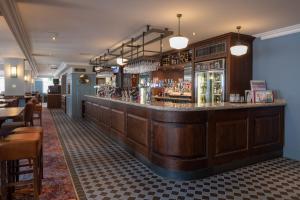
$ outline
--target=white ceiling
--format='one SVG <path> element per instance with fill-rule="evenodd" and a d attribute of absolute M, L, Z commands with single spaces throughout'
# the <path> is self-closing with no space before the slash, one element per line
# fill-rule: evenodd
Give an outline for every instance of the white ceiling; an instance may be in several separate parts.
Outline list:
<path fill-rule="evenodd" d="M 8 26 L 3 16 L 0 16 L 0 66 L 3 62 L 3 60 L 2 59 L 6 57 L 11 57 L 24 58 L 24 56 L 17 43 Z"/>
<path fill-rule="evenodd" d="M 235 25 L 243 25 L 242 32 L 251 35 L 279 28 L 299 24 L 300 14 L 299 10 L 300 4 L 299 0 L 277 0 L 171 0 L 53 0 L 18 0 L 18 7 L 20 11 L 22 19 L 31 39 L 34 53 L 41 55 L 35 57 L 39 66 L 38 70 L 41 75 L 52 73 L 49 66 L 54 64 L 58 66 L 63 62 L 82 63 L 87 63 L 92 56 L 101 53 L 128 36 L 135 33 L 147 24 L 163 27 L 167 27 L 175 31 L 177 27 L 176 13 L 183 13 L 182 24 L 182 33 L 186 36 L 190 38 L 191 42 L 197 41 L 228 32 L 235 31 Z M 4 41 L 6 46 L 12 46 L 10 42 L 12 38 L 6 39 L 1 33 L 0 37 L 1 47 Z M 57 33 L 57 41 L 52 41 L 51 36 L 53 32 Z M 6 48 L 8 52 L 15 49 Z M 1 32 L 4 28 L 0 25 Z M 163 46 L 168 49 L 168 44 Z M 0 48 L 0 54 L 4 51 Z M 195 37 L 191 34 L 195 32 Z"/>

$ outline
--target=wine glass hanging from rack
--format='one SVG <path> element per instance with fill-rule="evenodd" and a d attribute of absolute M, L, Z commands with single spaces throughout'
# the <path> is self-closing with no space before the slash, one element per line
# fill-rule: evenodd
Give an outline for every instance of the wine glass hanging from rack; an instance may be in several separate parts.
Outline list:
<path fill-rule="evenodd" d="M 152 58 L 142 57 L 144 58 L 140 58 L 132 60 L 124 67 L 124 73 L 133 74 L 139 74 L 148 72 L 155 71 L 159 68 L 160 64 L 160 60 L 156 58 Z"/>
<path fill-rule="evenodd" d="M 162 29 L 158 28 L 154 28 L 147 25 L 145 31 L 135 37 L 133 37 L 129 40 L 124 42 L 120 45 L 113 49 L 109 49 L 102 55 L 98 57 L 91 59 L 90 62 L 91 65 L 100 65 L 104 63 L 111 65 L 111 61 L 115 61 L 117 58 L 128 61 L 124 65 L 124 73 L 143 73 L 158 70 L 156 69 L 160 66 L 160 62 L 162 53 L 162 40 L 172 35 L 174 33 L 166 28 Z M 149 50 L 145 47 L 152 44 L 159 41 L 159 49 Z"/>

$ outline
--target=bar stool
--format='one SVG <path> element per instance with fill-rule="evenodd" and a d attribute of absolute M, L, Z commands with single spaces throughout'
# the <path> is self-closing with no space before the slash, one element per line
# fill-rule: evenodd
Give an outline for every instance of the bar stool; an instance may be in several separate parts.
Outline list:
<path fill-rule="evenodd" d="M 34 200 L 38 200 L 42 185 L 41 183 L 40 164 L 40 157 L 41 139 L 39 133 L 27 133 L 25 134 L 13 134 L 8 136 L 4 139 L 0 141 L 0 151 L 1 173 L 1 193 L 3 199 L 7 199 L 7 192 L 8 188 L 13 187 L 22 186 L 29 184 L 33 184 L 33 192 Z M 16 174 L 14 170 L 8 170 L 8 164 L 17 160 L 22 160 L 24 159 L 30 159 L 32 162 L 32 170 L 23 172 L 19 170 Z M 21 174 L 25 174 L 27 173 L 33 173 L 33 177 L 31 181 L 16 181 L 15 177 Z"/>
<path fill-rule="evenodd" d="M 34 133 L 38 133 L 40 134 L 41 142 L 41 153 L 40 151 L 41 157 L 39 158 L 41 158 L 40 162 L 41 166 L 40 165 L 41 169 L 41 174 L 42 178 L 44 177 L 43 168 L 43 128 L 39 126 L 34 126 L 32 127 L 20 127 L 15 129 L 10 132 L 13 134 L 19 134 Z"/>

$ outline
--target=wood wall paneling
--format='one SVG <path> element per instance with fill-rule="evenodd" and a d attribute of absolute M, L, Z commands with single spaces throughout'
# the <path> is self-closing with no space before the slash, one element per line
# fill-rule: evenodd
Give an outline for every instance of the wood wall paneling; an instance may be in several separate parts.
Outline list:
<path fill-rule="evenodd" d="M 160 80 L 171 79 L 175 81 L 179 81 L 177 80 L 185 78 L 184 77 L 184 69 L 183 66 L 181 70 L 177 69 L 164 70 L 160 70 L 152 72 L 152 77 L 154 78 L 158 78 Z"/>
<path fill-rule="evenodd" d="M 215 141 L 216 139 L 215 154 L 216 157 L 230 154 L 248 150 L 248 137 L 249 133 L 248 126 L 248 120 L 246 119 L 241 119 L 243 120 L 238 120 L 222 122 L 217 122 L 216 124 Z"/>
<path fill-rule="evenodd" d="M 260 110 L 262 111 L 257 111 L 255 114 L 253 128 L 254 131 L 253 136 L 253 148 L 261 148 L 272 145 L 283 145 L 283 139 L 281 136 L 282 129 L 281 116 L 281 112 L 278 110 L 266 112 L 266 110 Z"/>
<path fill-rule="evenodd" d="M 85 115 L 87 119 L 96 120 L 101 130 L 110 136 L 118 136 L 115 138 L 127 145 L 136 153 L 143 155 L 151 162 L 159 166 L 169 170 L 192 171 L 201 169 L 210 170 L 217 166 L 226 165 L 244 160 L 261 159 L 261 156 L 282 155 L 284 132 L 284 107 L 271 107 L 224 110 L 194 111 L 161 111 L 154 109 L 142 108 L 121 103 L 111 102 L 108 100 L 88 99 L 85 102 Z"/>
<path fill-rule="evenodd" d="M 249 109 L 236 109 L 232 110 L 227 110 L 215 111 L 212 115 L 208 122 L 210 138 L 209 142 L 210 150 L 210 163 L 213 165 L 217 163 L 224 163 L 232 161 L 230 160 L 240 159 L 247 156 L 246 155 L 249 149 L 249 138 L 250 132 L 249 125 L 250 127 L 249 113 Z"/>
<path fill-rule="evenodd" d="M 127 137 L 129 138 L 133 141 L 137 143 L 146 147 L 148 146 L 148 119 L 134 115 L 130 114 L 128 114 L 127 117 Z"/>
<path fill-rule="evenodd" d="M 111 109 L 111 129 L 112 129 L 118 133 L 118 134 L 125 135 L 125 115 L 124 111 L 117 110 L 115 109 Z"/>
<path fill-rule="evenodd" d="M 103 106 L 101 105 L 99 110 L 100 114 L 100 121 L 104 126 L 109 127 L 110 127 L 112 119 L 110 115 L 111 115 L 111 112 L 109 107 Z"/>
<path fill-rule="evenodd" d="M 166 156 L 186 158 L 206 157 L 206 129 L 204 124 L 181 124 L 154 122 L 152 122 L 153 128 L 152 126 L 153 134 L 153 146 L 152 148 L 155 153 Z"/>
<path fill-rule="evenodd" d="M 47 104 L 47 108 L 61 108 L 61 98 L 62 98 L 60 94 L 48 94 L 47 96 L 48 100 Z"/>

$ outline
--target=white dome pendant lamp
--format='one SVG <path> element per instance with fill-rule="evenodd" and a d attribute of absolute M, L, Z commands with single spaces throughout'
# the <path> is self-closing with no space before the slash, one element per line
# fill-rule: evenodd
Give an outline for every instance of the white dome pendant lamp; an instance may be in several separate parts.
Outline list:
<path fill-rule="evenodd" d="M 241 43 L 240 38 L 240 32 L 241 26 L 237 26 L 236 28 L 237 28 L 238 35 L 238 39 L 235 45 L 230 48 L 231 54 L 237 56 L 241 56 L 246 54 L 248 49 L 248 46 Z"/>
<path fill-rule="evenodd" d="M 178 22 L 178 35 L 170 38 L 169 41 L 171 49 L 172 48 L 176 49 L 180 50 L 178 49 L 183 49 L 187 47 L 189 40 L 187 37 L 181 36 L 180 31 L 180 19 L 182 16 L 182 14 L 177 14 Z"/>

